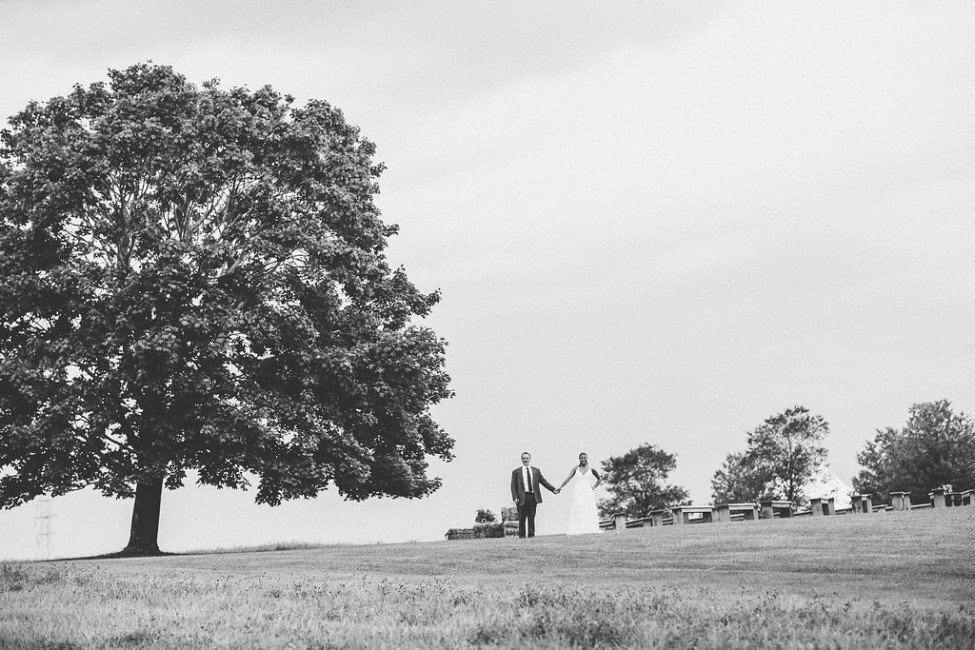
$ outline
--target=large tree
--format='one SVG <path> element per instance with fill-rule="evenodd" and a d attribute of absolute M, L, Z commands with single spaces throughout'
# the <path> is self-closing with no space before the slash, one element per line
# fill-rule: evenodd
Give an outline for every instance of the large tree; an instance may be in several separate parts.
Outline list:
<path fill-rule="evenodd" d="M 863 468 L 853 480 L 853 486 L 858 492 L 887 497 L 892 490 L 910 492 L 914 503 L 926 501 L 930 490 L 949 483 L 958 489 L 975 488 L 975 421 L 963 412 L 955 412 L 948 400 L 912 404 L 906 425 L 900 429 L 889 427 L 878 431 L 873 440 L 856 457 Z"/>
<path fill-rule="evenodd" d="M 676 467 L 676 457 L 647 442 L 619 457 L 612 457 L 602 462 L 603 481 L 611 496 L 598 502 L 601 516 L 605 517 L 624 512 L 629 518 L 641 518 L 654 510 L 668 508 L 685 502 L 689 495 L 683 487 L 663 484 L 667 477 Z"/>
<path fill-rule="evenodd" d="M 769 417 L 759 426 L 747 434 L 747 448 L 744 458 L 746 465 L 757 475 L 767 477 L 765 493 L 759 496 L 773 496 L 789 501 L 798 509 L 806 500 L 804 489 L 825 462 L 827 451 L 821 442 L 829 432 L 828 424 L 822 416 L 813 414 L 804 406 L 796 406 L 781 413 Z"/>
<path fill-rule="evenodd" d="M 418 292 L 401 268 L 391 268 L 383 252 L 396 227 L 384 223 L 373 200 L 382 166 L 373 161 L 375 147 L 332 106 L 316 99 L 301 107 L 269 88 L 222 90 L 214 80 L 197 87 L 169 67 L 144 64 L 109 72 L 110 83 L 96 83 L 43 103 L 33 102 L 10 120 L 0 148 L 0 506 L 12 507 L 45 493 L 59 495 L 90 484 L 106 495 L 135 498 L 127 553 L 156 553 L 161 490 L 179 488 L 192 470 L 200 484 L 241 488 L 257 477 L 256 501 L 273 505 L 287 499 L 314 496 L 332 484 L 347 500 L 383 496 L 414 498 L 432 493 L 441 482 L 426 475 L 429 456 L 450 460 L 453 441 L 430 417 L 430 406 L 451 395 L 444 369 L 444 342 L 417 322 L 438 302 L 439 294 Z"/>

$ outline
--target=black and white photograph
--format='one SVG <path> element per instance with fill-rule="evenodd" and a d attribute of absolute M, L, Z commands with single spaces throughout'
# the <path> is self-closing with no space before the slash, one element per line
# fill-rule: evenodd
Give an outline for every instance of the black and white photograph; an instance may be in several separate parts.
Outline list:
<path fill-rule="evenodd" d="M 975 7 L 968 0 L 686 1 L 209 0 L 0 0 L 0 649 L 172 648 L 970 648 L 975 646 Z"/>

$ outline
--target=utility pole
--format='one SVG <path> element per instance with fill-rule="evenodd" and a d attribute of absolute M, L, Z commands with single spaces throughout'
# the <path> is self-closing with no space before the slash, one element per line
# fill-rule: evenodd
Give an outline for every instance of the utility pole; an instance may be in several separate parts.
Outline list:
<path fill-rule="evenodd" d="M 50 551 L 51 539 L 53 532 L 52 519 L 57 516 L 52 513 L 52 498 L 48 497 L 41 497 L 36 500 L 36 514 L 34 523 L 36 536 L 37 559 L 50 559 Z"/>

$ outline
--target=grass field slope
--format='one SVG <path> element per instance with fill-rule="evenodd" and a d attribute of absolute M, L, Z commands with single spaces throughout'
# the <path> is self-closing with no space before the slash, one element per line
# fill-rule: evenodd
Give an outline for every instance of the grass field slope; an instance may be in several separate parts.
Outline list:
<path fill-rule="evenodd" d="M 147 559 L 85 560 L 0 565 L 0 648 L 166 647 L 289 648 L 507 647 L 774 648 L 975 648 L 975 508 L 907 512 L 641 529 L 587 536 L 326 547 L 279 551 L 179 555 Z"/>

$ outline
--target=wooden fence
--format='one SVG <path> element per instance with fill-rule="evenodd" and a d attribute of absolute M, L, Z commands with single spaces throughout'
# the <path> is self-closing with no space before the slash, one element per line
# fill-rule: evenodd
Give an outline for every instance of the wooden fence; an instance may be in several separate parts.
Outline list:
<path fill-rule="evenodd" d="M 628 519 L 622 512 L 600 521 L 600 528 L 605 531 L 672 525 L 692 525 L 706 523 L 725 523 L 810 516 L 814 517 L 856 514 L 872 514 L 880 512 L 914 510 L 928 508 L 972 507 L 975 490 L 957 492 L 942 488 L 938 488 L 929 493 L 929 502 L 912 505 L 909 492 L 890 492 L 891 503 L 884 505 L 874 505 L 872 495 L 852 494 L 850 508 L 835 508 L 834 498 L 811 498 L 809 508 L 799 511 L 794 511 L 789 501 L 767 500 L 754 503 L 735 503 L 701 506 L 678 506 L 670 509 L 652 511 L 644 518 Z M 444 537 L 449 540 L 518 536 L 518 512 L 515 506 L 501 507 L 501 523 L 477 524 L 471 528 L 449 530 Z"/>
<path fill-rule="evenodd" d="M 666 510 L 651 511 L 649 517 L 629 520 L 624 514 L 619 513 L 600 521 L 601 530 L 623 530 L 632 528 L 674 525 L 688 525 L 706 523 L 724 523 L 809 516 L 816 517 L 855 514 L 874 514 L 880 512 L 910 510 L 929 508 L 968 507 L 975 505 L 975 489 L 956 492 L 938 488 L 929 493 L 929 501 L 921 504 L 911 504 L 910 494 L 906 492 L 891 492 L 891 504 L 873 505 L 872 495 L 851 494 L 851 507 L 836 509 L 834 498 L 810 498 L 810 507 L 796 512 L 788 501 L 767 500 L 754 503 L 735 503 L 704 506 L 679 506 Z"/>

